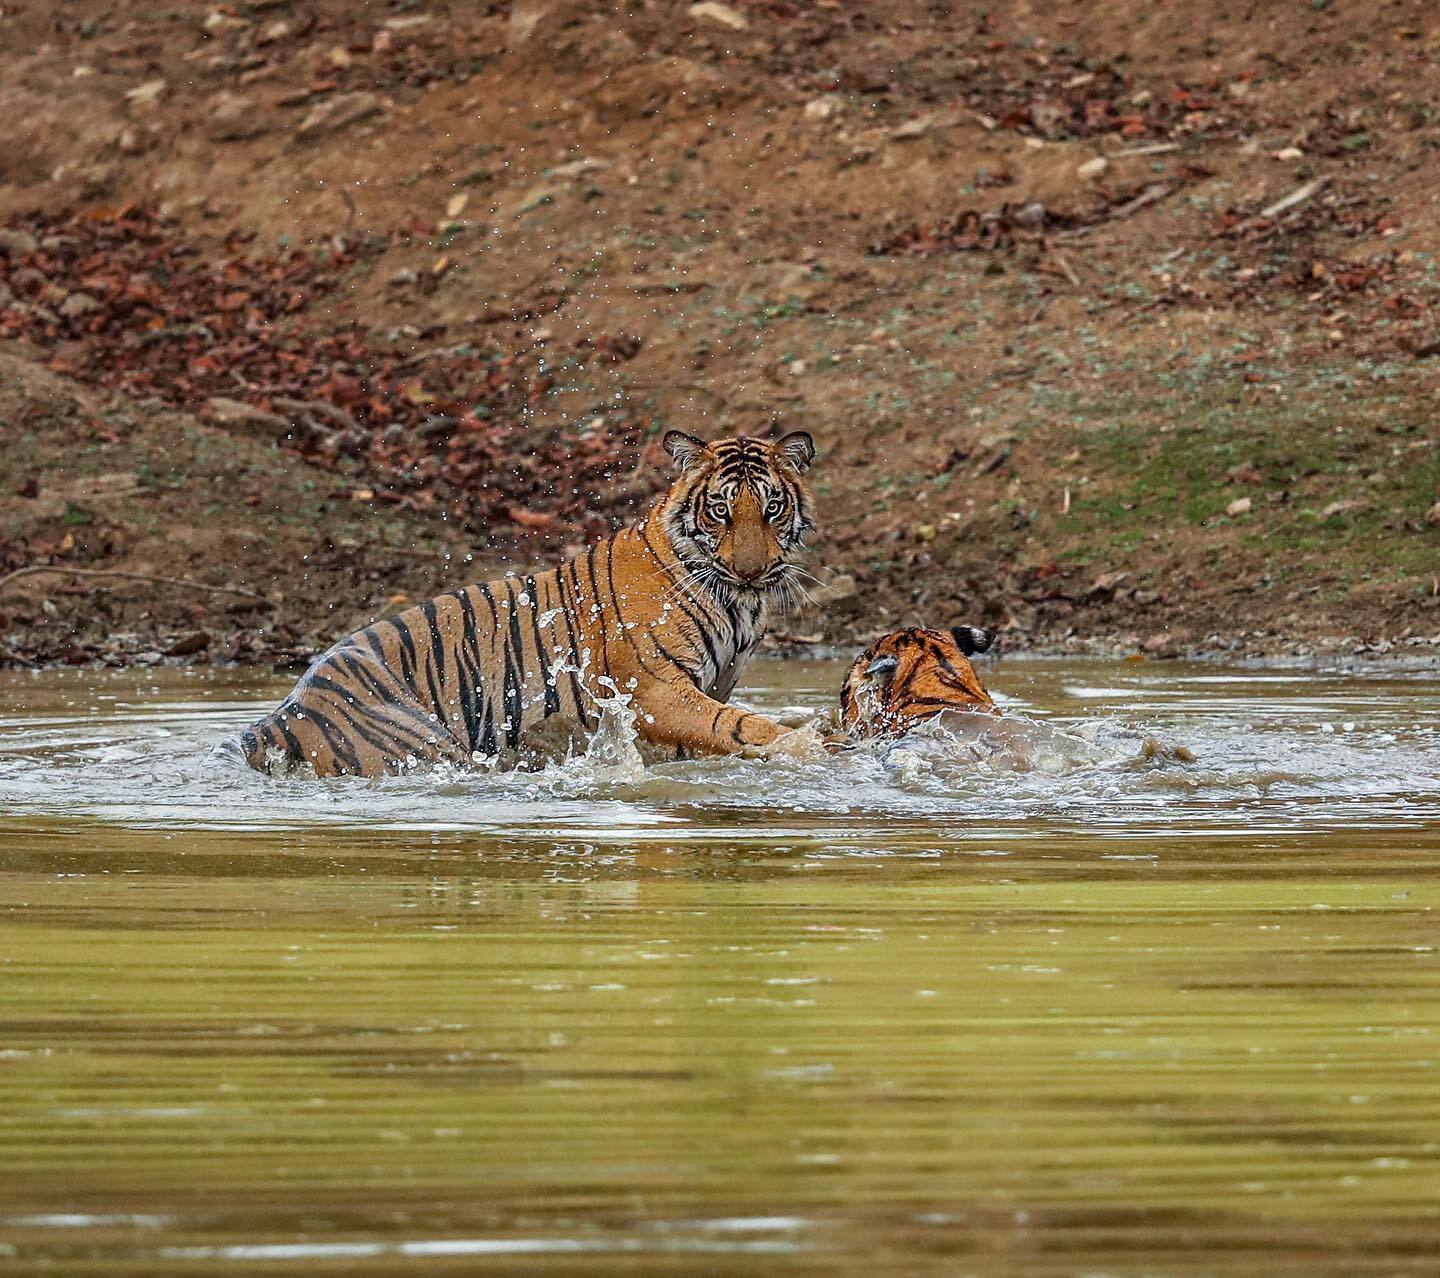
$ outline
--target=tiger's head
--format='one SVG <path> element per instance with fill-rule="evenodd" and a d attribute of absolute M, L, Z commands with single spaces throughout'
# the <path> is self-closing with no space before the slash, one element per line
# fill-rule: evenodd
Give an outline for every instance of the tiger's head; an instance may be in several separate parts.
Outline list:
<path fill-rule="evenodd" d="M 1000 712 L 976 675 L 969 658 L 990 648 L 996 637 L 994 631 L 964 626 L 950 630 L 909 628 L 890 633 L 875 642 L 857 658 L 846 675 L 841 695 L 841 721 L 854 737 L 896 736 L 945 711 L 977 712 L 997 716 Z"/>
<path fill-rule="evenodd" d="M 814 525 L 811 496 L 802 478 L 816 455 L 812 437 L 803 430 L 789 433 L 774 443 L 744 436 L 707 443 L 677 430 L 670 430 L 661 443 L 680 470 L 660 504 L 660 515 L 674 552 L 699 584 L 722 592 L 785 596 L 796 589 L 798 572 L 794 562 Z"/>

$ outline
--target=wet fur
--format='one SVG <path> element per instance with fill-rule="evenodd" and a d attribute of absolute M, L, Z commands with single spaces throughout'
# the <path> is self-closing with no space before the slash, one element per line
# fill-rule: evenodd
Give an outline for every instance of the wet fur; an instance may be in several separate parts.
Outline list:
<path fill-rule="evenodd" d="M 855 738 L 898 736 L 942 713 L 956 711 L 999 715 L 999 711 L 976 674 L 968 657 L 990 649 L 995 637 L 993 632 L 973 627 L 957 627 L 952 630 L 910 628 L 893 632 L 872 643 L 854 662 L 847 673 L 841 692 L 841 723 L 848 733 Z"/>
<path fill-rule="evenodd" d="M 469 763 L 476 753 L 508 766 L 523 761 L 527 734 L 554 717 L 588 734 L 599 723 L 596 701 L 617 691 L 632 694 L 641 739 L 679 755 L 802 752 L 799 736 L 762 716 L 724 704 L 765 629 L 769 606 L 799 589 L 795 559 L 814 524 L 810 494 L 801 477 L 815 454 L 810 436 L 797 431 L 774 443 L 742 437 L 709 444 L 672 430 L 663 443 L 681 472 L 641 520 L 548 572 L 472 585 L 426 602 L 344 638 L 319 657 L 280 706 L 241 734 L 239 745 L 250 765 L 265 772 L 306 765 L 317 774 L 377 776 L 436 761 Z"/>

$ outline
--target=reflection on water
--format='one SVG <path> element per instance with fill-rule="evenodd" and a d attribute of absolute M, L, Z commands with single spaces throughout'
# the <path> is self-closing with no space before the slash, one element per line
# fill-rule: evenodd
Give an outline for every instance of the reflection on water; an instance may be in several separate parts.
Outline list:
<path fill-rule="evenodd" d="M 987 669 L 1013 727 L 999 747 L 936 733 L 824 763 L 705 761 L 643 771 L 577 762 L 529 776 L 423 776 L 377 782 L 272 780 L 207 760 L 206 748 L 284 689 L 243 675 L 25 675 L 0 684 L 0 1268 L 115 1274 L 531 1272 L 589 1274 L 1387 1274 L 1431 1272 L 1440 1244 L 1439 680 L 1098 662 L 1009 662 Z M 747 696 L 765 710 L 829 707 L 842 663 L 760 666 Z"/>

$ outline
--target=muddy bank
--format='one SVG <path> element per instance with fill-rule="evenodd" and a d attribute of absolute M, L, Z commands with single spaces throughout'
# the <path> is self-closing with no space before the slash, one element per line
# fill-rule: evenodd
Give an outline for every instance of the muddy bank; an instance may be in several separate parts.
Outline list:
<path fill-rule="evenodd" d="M 777 627 L 780 648 L 851 644 L 903 623 L 993 625 L 1011 650 L 1269 654 L 1425 652 L 1440 629 L 1440 431 L 1435 424 L 1440 172 L 1425 86 L 1440 47 L 1438 19 L 1419 5 L 1360 15 L 1333 6 L 1259 15 L 1218 6 L 1200 40 L 1186 17 L 1095 3 L 1082 23 L 1022 6 L 826 5 L 634 6 L 623 19 L 589 0 L 456 10 L 422 1 L 393 16 L 312 0 L 247 11 L 154 10 L 125 0 L 91 21 L 48 20 L 34 7 L 0 15 L 0 104 L 33 126 L 0 145 L 0 574 L 47 566 L 93 575 L 30 573 L 0 585 L 0 662 L 45 664 L 171 660 L 297 663 L 370 616 L 502 568 L 552 560 L 631 517 L 665 479 L 653 441 L 672 424 L 702 435 L 807 428 L 818 438 L 818 605 Z"/>

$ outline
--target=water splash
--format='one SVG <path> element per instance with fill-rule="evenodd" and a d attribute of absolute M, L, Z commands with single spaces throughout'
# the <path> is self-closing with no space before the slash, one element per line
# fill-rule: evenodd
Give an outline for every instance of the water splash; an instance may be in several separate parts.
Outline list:
<path fill-rule="evenodd" d="M 241 682 L 242 677 L 54 675 L 13 680 L 0 719 L 0 811 L 24 817 L 98 820 L 142 827 L 233 829 L 334 828 L 586 832 L 602 839 L 631 840 L 683 824 L 690 833 L 783 825 L 789 837 L 797 823 L 841 849 L 883 842 L 895 822 L 921 823 L 959 841 L 1010 828 L 1073 830 L 1121 838 L 1161 828 L 1181 834 L 1232 830 L 1337 828 L 1360 821 L 1378 829 L 1440 814 L 1440 681 L 1395 679 L 1382 687 L 1269 672 L 1118 672 L 1059 664 L 1027 669 L 1030 695 L 1001 694 L 1005 717 L 955 715 L 896 740 L 806 760 L 717 758 L 646 764 L 632 691 L 611 683 L 593 689 L 599 725 L 586 744 L 578 738 L 527 773 L 445 767 L 376 780 L 260 776 L 237 757 L 206 753 L 273 699 L 274 688 Z M 756 709 L 794 721 L 830 709 L 843 669 L 831 665 L 761 667 L 776 686 L 752 694 Z"/>

